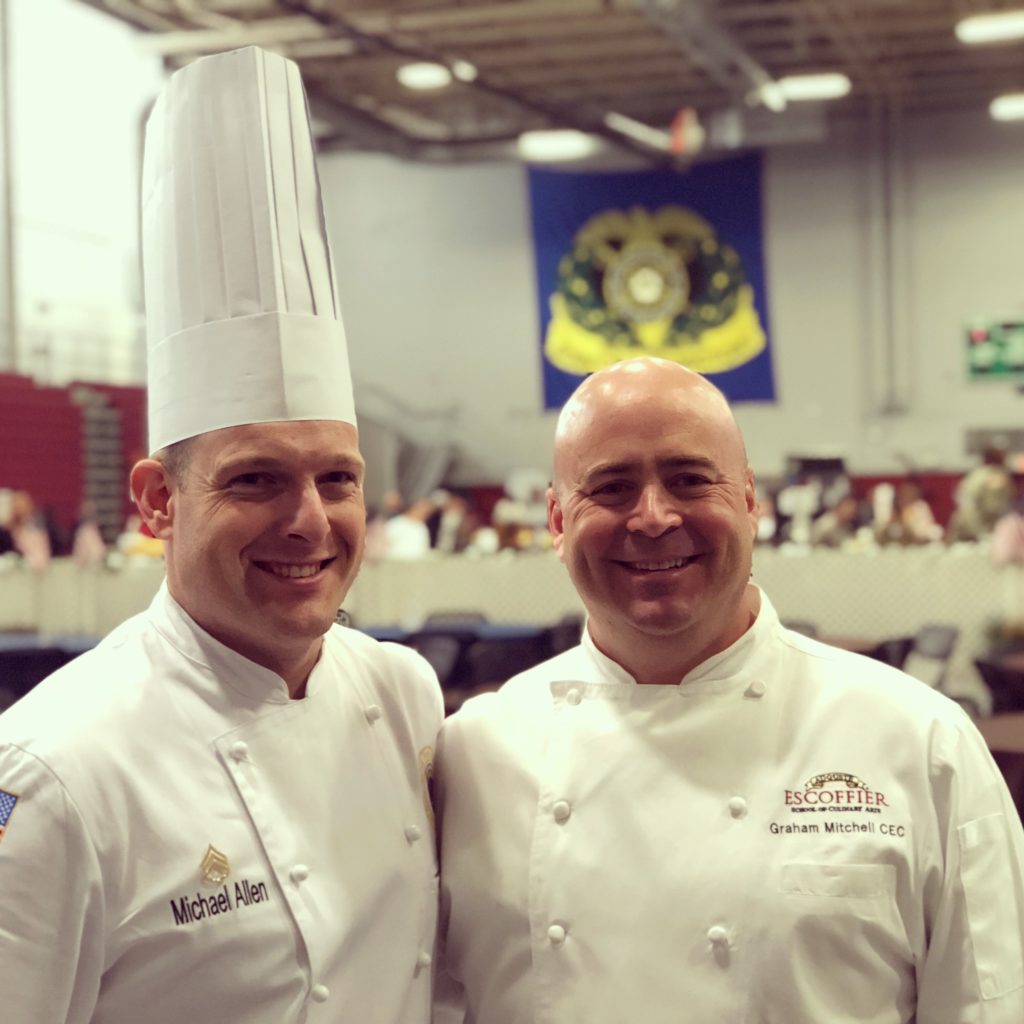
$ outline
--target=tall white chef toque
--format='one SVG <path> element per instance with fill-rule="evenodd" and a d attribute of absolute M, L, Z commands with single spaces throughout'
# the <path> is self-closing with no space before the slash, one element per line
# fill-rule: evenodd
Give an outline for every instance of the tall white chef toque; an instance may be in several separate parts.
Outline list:
<path fill-rule="evenodd" d="M 180 440 L 225 427 L 272 421 L 325 419 L 356 423 L 347 350 L 325 225 L 305 94 L 297 66 L 285 58 L 251 47 L 204 58 L 176 72 L 162 91 L 147 123 L 142 188 L 142 234 L 148 353 L 149 444 L 151 453 Z"/>

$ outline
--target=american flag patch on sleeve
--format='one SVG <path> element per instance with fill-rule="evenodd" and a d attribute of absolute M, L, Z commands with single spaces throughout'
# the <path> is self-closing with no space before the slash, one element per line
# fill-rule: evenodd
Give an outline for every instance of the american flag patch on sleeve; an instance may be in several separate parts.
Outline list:
<path fill-rule="evenodd" d="M 2 840 L 8 825 L 8 823 L 19 798 L 18 795 L 2 789 L 0 789 L 0 840 Z"/>

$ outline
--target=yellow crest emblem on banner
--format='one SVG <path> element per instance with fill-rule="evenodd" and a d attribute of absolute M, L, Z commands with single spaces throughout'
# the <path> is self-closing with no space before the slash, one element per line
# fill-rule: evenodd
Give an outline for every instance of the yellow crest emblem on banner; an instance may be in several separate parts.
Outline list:
<path fill-rule="evenodd" d="M 560 259 L 558 289 L 550 298 L 551 316 L 545 339 L 545 355 L 555 367 L 574 374 L 587 374 L 626 358 L 652 356 L 670 359 L 703 373 L 723 372 L 744 364 L 763 351 L 767 342 L 736 250 L 719 240 L 713 226 L 690 209 L 669 205 L 651 213 L 639 207 L 627 211 L 607 210 L 587 221 L 574 237 L 572 249 Z"/>

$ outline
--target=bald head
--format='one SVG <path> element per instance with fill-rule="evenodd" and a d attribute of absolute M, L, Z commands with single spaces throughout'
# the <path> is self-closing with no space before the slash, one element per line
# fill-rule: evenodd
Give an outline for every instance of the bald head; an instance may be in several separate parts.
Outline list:
<path fill-rule="evenodd" d="M 555 483 L 548 495 L 548 521 L 553 543 L 587 609 L 589 634 L 599 649 L 640 680 L 677 683 L 693 667 L 735 641 L 750 626 L 757 609 L 756 591 L 748 587 L 757 517 L 753 475 L 748 465 L 740 432 L 723 394 L 702 376 L 671 361 L 645 358 L 618 363 L 588 378 L 568 401 L 559 419 L 555 449 Z"/>
<path fill-rule="evenodd" d="M 620 362 L 591 375 L 580 384 L 563 407 L 556 428 L 554 451 L 554 488 L 559 491 L 572 470 L 578 448 L 596 425 L 608 425 L 610 419 L 620 420 L 624 431 L 644 416 L 644 410 L 671 397 L 682 414 L 699 419 L 714 430 L 735 452 L 736 457 L 745 467 L 747 459 L 743 439 L 726 399 L 720 390 L 703 376 L 673 361 L 657 358 L 638 358 Z"/>

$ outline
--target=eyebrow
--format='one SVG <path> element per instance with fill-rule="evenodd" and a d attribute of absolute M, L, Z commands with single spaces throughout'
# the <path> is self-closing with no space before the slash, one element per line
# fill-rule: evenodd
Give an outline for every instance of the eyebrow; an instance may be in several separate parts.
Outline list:
<path fill-rule="evenodd" d="M 241 455 L 228 457 L 216 470 L 218 475 L 230 475 L 234 473 L 272 470 L 283 471 L 291 471 L 293 467 L 290 459 L 266 455 Z M 339 469 L 365 471 L 365 461 L 359 456 L 348 454 L 338 454 L 318 459 L 318 463 L 322 468 L 318 472 L 331 472 Z"/>
<path fill-rule="evenodd" d="M 712 460 L 698 456 L 678 456 L 658 460 L 657 464 L 660 469 L 697 469 L 716 470 L 717 466 Z M 598 477 L 628 473 L 635 469 L 640 464 L 636 462 L 619 462 L 598 463 L 584 474 L 584 479 L 588 480 Z"/>

